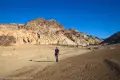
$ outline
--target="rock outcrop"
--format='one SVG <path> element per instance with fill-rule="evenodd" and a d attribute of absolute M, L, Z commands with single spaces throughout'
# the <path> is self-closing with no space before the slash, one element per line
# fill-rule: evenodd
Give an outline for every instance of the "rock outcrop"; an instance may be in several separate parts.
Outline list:
<path fill-rule="evenodd" d="M 0 29 L 10 29 L 14 30 L 22 28 L 24 25 L 25 24 L 0 24 Z"/>
<path fill-rule="evenodd" d="M 1 24 L 0 27 L 0 45 L 14 45 L 31 44 L 50 44 L 65 45 L 84 46 L 86 46 L 92 44 L 96 44 L 100 43 L 101 40 L 99 38 L 93 37 L 89 35 L 79 32 L 73 29 L 68 29 L 68 30 L 66 29 L 60 24 L 55 20 L 46 20 L 42 18 L 38 18 L 40 19 L 36 19 L 31 21 L 24 25 L 22 24 Z"/>
<path fill-rule="evenodd" d="M 100 40 L 100 39 L 86 34 L 81 32 L 76 31 L 78 30 L 71 29 L 67 29 L 69 30 L 64 30 L 64 35 L 67 36 L 67 37 L 78 45 L 84 46 L 89 45 L 95 44 L 99 44 Z"/>

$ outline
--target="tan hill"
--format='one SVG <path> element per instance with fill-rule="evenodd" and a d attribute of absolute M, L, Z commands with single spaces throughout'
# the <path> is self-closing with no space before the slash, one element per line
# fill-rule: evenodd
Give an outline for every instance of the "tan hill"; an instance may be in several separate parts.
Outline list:
<path fill-rule="evenodd" d="M 64 30 L 64 35 L 67 36 L 67 37 L 78 45 L 83 45 L 81 46 L 85 45 L 83 46 L 94 44 L 98 44 L 100 41 L 100 39 L 86 34 L 81 32 L 76 31 L 78 30 L 71 29 L 67 29 L 69 30 Z"/>
<path fill-rule="evenodd" d="M 120 32 L 118 32 L 114 34 L 113 35 L 106 39 L 101 43 L 104 43 L 113 44 L 120 43 Z"/>
<path fill-rule="evenodd" d="M 5 25 L 1 24 L 0 27 L 0 45 L 14 45 L 31 44 L 50 44 L 65 45 L 84 46 L 86 46 L 92 44 L 97 44 L 101 42 L 101 40 L 95 37 L 93 37 L 89 35 L 79 32 L 73 29 L 66 30 L 62 25 L 55 20 L 46 20 L 42 18 L 37 18 L 39 19 L 32 20 L 26 24 L 25 25 L 21 24 L 3 24 Z"/>
<path fill-rule="evenodd" d="M 13 30 L 21 28 L 25 25 L 23 24 L 16 24 L 10 23 L 12 24 L 0 24 L 0 29 L 15 29 Z"/>

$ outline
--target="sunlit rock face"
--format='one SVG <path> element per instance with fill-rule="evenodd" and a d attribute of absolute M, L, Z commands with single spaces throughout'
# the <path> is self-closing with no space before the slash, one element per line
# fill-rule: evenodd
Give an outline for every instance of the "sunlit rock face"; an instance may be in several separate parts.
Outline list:
<path fill-rule="evenodd" d="M 55 20 L 46 20 L 42 18 L 40 18 L 38 19 L 32 20 L 26 24 L 0 24 L 0 45 L 15 45 L 32 44 L 50 44 L 65 45 L 84 46 L 86 46 L 92 44 L 97 44 L 101 42 L 102 41 L 98 38 L 82 33 L 77 31 L 78 30 L 70 29 L 66 29 L 59 23 Z"/>

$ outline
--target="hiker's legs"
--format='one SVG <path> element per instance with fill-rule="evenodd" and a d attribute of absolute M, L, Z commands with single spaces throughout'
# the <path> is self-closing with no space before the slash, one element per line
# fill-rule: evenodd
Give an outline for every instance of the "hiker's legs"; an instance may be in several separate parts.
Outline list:
<path fill-rule="evenodd" d="M 58 55 L 56 55 L 56 62 L 58 62 Z"/>

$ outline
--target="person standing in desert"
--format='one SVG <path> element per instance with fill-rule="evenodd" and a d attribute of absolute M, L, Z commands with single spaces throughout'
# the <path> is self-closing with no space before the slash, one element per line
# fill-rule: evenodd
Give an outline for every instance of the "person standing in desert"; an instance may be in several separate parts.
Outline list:
<path fill-rule="evenodd" d="M 56 46 L 55 53 L 56 62 L 58 62 L 58 60 L 59 50 Z"/>

